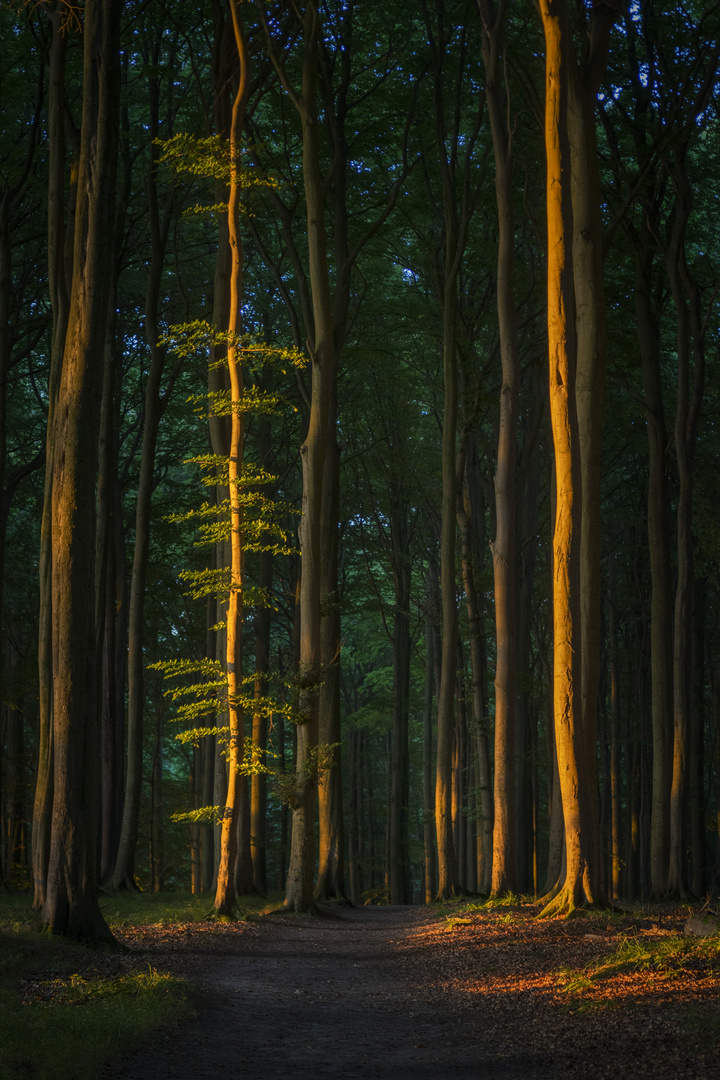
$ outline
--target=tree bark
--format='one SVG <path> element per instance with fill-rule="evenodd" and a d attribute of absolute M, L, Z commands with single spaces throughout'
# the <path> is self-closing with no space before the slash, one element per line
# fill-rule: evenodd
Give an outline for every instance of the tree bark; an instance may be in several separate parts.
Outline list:
<path fill-rule="evenodd" d="M 161 218 L 157 185 L 157 148 L 155 144 L 159 132 L 158 87 L 156 78 L 151 75 L 149 88 L 150 122 L 150 166 L 147 178 L 147 193 L 152 254 L 149 269 L 145 303 L 145 332 L 151 359 L 145 391 L 141 459 L 135 517 L 135 542 L 130 587 L 128 636 L 127 771 L 119 845 L 111 883 L 112 888 L 136 889 L 134 865 L 139 819 L 143 764 L 143 718 L 145 702 L 144 671 L 144 622 L 146 587 L 150 540 L 151 499 L 154 486 L 156 448 L 159 425 L 168 398 L 160 393 L 167 349 L 159 344 L 158 313 L 163 269 L 170 219 L 168 211 Z M 158 63 L 159 47 L 156 41 L 153 62 Z"/>
<path fill-rule="evenodd" d="M 676 148 L 672 171 L 676 197 L 675 214 L 666 257 L 666 266 L 677 319 L 677 344 L 678 384 L 674 439 L 679 485 L 677 508 L 677 545 L 678 563 L 674 618 L 673 674 L 673 745 L 670 814 L 669 863 L 667 888 L 670 895 L 684 897 L 688 892 L 688 873 L 684 857 L 686 776 L 691 710 L 693 541 L 692 536 L 693 462 L 704 383 L 705 355 L 704 331 L 700 314 L 699 291 L 690 273 L 686 259 L 686 231 L 690 213 L 691 195 L 686 166 L 687 142 Z"/>
<path fill-rule="evenodd" d="M 669 828 L 670 761 L 672 688 L 672 583 L 670 552 L 667 438 L 663 404 L 657 315 L 652 305 L 652 237 L 645 219 L 636 248 L 635 304 L 642 370 L 648 447 L 649 474 L 647 504 L 647 520 L 651 581 L 651 696 L 653 755 L 650 854 L 651 893 L 656 900 L 665 894 L 667 882 Z"/>
<path fill-rule="evenodd" d="M 389 903 L 394 904 L 410 903 L 409 821 L 409 776 L 408 741 L 411 644 L 410 637 L 410 602 L 411 568 L 409 547 L 408 502 L 403 476 L 395 476 L 390 479 L 390 521 L 395 597 L 395 609 L 393 621 L 393 715 L 390 804 L 390 860 Z"/>
<path fill-rule="evenodd" d="M 565 827 L 566 873 L 564 886 L 545 908 L 546 913 L 567 911 L 596 898 L 585 848 L 585 821 L 583 755 L 580 630 L 580 464 L 577 451 L 579 436 L 575 394 L 576 352 L 574 297 L 572 274 L 572 205 L 569 184 L 570 150 L 567 127 L 567 102 L 571 43 L 565 3 L 541 0 L 540 7 L 546 43 L 545 141 L 547 158 L 548 285 L 548 337 L 550 368 L 550 412 L 555 451 L 556 511 L 553 544 L 553 647 L 554 660 L 553 691 L 557 756 Z"/>
<path fill-rule="evenodd" d="M 39 707 L 38 761 L 33 811 L 32 856 L 34 891 L 33 907 L 39 911 L 45 903 L 49 854 L 53 793 L 53 743 L 51 561 L 52 557 L 51 502 L 54 450 L 54 417 L 69 313 L 77 171 L 73 167 L 66 222 L 65 213 L 66 106 L 64 84 L 65 74 L 66 38 L 61 28 L 67 7 L 62 1 L 51 15 L 51 39 L 48 87 L 48 269 L 53 322 L 46 433 L 46 463 L 39 560 L 39 628 L 38 651 Z"/>
<path fill-rule="evenodd" d="M 230 188 L 227 206 L 228 234 L 231 258 L 227 361 L 230 383 L 231 416 L 230 448 L 228 467 L 230 517 L 231 581 L 226 617 L 226 664 L 229 732 L 226 749 L 227 767 L 227 791 L 222 812 L 220 852 L 214 908 L 217 917 L 233 917 L 236 902 L 235 873 L 237 845 L 238 798 L 241 788 L 239 771 L 243 761 L 244 743 L 243 711 L 239 699 L 242 693 L 242 638 L 244 571 L 244 512 L 241 492 L 245 429 L 243 406 L 244 391 L 241 355 L 238 340 L 241 330 L 241 307 L 243 251 L 239 230 L 240 179 L 239 174 L 240 140 L 249 90 L 248 54 L 236 0 L 231 0 L 230 7 L 240 73 L 232 110 L 229 137 L 230 169 Z"/>
<path fill-rule="evenodd" d="M 53 932 L 87 940 L 115 941 L 100 912 L 96 891 L 96 862 L 99 747 L 96 735 L 97 684 L 94 577 L 88 570 L 94 564 L 95 484 L 97 473 L 97 407 L 100 367 L 92 360 L 104 350 L 110 271 L 106 241 L 112 230 L 118 128 L 120 24 L 121 5 L 105 0 L 88 0 L 84 17 L 84 87 L 73 274 L 68 323 L 54 424 L 54 457 L 52 479 L 52 600 L 54 772 L 54 796 L 46 897 L 42 912 L 43 921 Z"/>
<path fill-rule="evenodd" d="M 516 513 L 517 414 L 520 371 L 513 281 L 515 233 L 513 203 L 513 184 L 512 133 L 508 131 L 500 79 L 500 66 L 506 3 L 501 0 L 497 7 L 488 0 L 482 0 L 480 7 L 483 30 L 482 45 L 486 76 L 485 96 L 490 122 L 496 169 L 495 183 L 499 231 L 497 269 L 497 302 L 502 370 L 497 465 L 495 477 L 496 533 L 491 545 L 493 559 L 496 633 L 494 818 L 491 896 L 516 891 L 515 832 L 515 737 L 517 686 L 516 602 L 515 597 L 516 557 L 515 549 Z"/>

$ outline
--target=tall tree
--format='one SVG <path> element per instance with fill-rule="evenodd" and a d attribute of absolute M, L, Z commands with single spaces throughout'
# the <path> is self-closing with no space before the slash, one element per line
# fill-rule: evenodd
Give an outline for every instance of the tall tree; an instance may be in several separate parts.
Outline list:
<path fill-rule="evenodd" d="M 271 58 L 284 87 L 298 113 L 302 124 L 303 171 L 307 216 L 307 235 L 313 315 L 313 336 L 310 349 L 311 393 L 308 428 L 301 450 L 303 485 L 301 531 L 299 712 L 302 719 L 297 728 L 296 783 L 292 801 L 293 815 L 291 850 L 285 904 L 290 910 L 307 911 L 316 908 L 313 897 L 315 796 L 317 788 L 317 763 L 319 690 L 323 679 L 321 628 L 323 487 L 331 417 L 334 413 L 336 366 L 325 218 L 325 190 L 321 171 L 318 122 L 318 57 L 320 37 L 320 15 L 314 0 L 308 0 L 300 15 L 303 39 L 302 80 L 299 93 L 292 85 L 277 54 L 264 7 L 262 13 Z"/>
<path fill-rule="evenodd" d="M 497 659 L 495 682 L 495 766 L 492 895 L 516 889 L 515 842 L 515 734 L 517 647 L 516 641 L 515 560 L 516 507 L 515 478 L 517 451 L 517 415 L 520 372 L 513 276 L 515 233 L 513 202 L 512 130 L 508 129 L 507 109 L 500 84 L 503 28 L 507 6 L 503 0 L 497 6 L 489 0 L 478 0 L 483 29 L 482 45 L 486 74 L 485 92 L 494 149 L 496 172 L 495 182 L 499 229 L 497 275 L 497 300 L 502 370 L 497 467 L 495 478 L 496 534 L 491 546 L 494 570 Z"/>
<path fill-rule="evenodd" d="M 94 575 L 87 570 L 94 565 L 95 492 L 98 444 L 97 403 L 102 369 L 95 359 L 103 355 L 110 275 L 107 242 L 112 231 L 119 120 L 121 4 L 108 0 L 88 0 L 84 13 L 84 57 L 83 102 L 72 280 L 67 331 L 54 420 L 55 458 L 52 477 L 52 609 L 54 780 L 52 823 L 46 897 L 42 912 L 43 921 L 53 932 L 90 940 L 114 941 L 97 903 L 95 863 L 96 858 L 99 757 L 96 717 L 97 683 Z"/>
<path fill-rule="evenodd" d="M 597 869 L 588 860 L 587 839 L 594 827 L 589 803 L 587 755 L 594 752 L 594 746 L 585 744 L 582 713 L 580 629 L 580 530 L 581 492 L 578 421 L 576 395 L 577 357 L 572 251 L 573 224 L 567 108 L 573 49 L 565 0 L 541 0 L 540 8 L 546 44 L 545 140 L 547 165 L 548 301 L 548 340 L 550 376 L 550 410 L 555 454 L 556 508 L 553 544 L 553 693 L 556 742 L 566 841 L 565 884 L 557 883 L 557 896 L 544 910 L 563 911 L 597 898 Z"/>

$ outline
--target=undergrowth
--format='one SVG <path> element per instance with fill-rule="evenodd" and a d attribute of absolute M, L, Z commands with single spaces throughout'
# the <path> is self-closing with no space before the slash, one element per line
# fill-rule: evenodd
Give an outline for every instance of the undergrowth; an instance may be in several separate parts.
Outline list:
<path fill-rule="evenodd" d="M 182 980 L 159 972 L 130 954 L 120 954 L 104 948 L 95 949 L 51 935 L 40 928 L 37 915 L 30 910 L 30 893 L 0 895 L 0 1080 L 95 1080 L 104 1066 L 147 1042 L 158 1030 L 172 1026 L 193 1013 L 191 988 Z M 212 904 L 211 896 L 196 897 L 182 893 L 121 893 L 101 898 L 101 907 L 111 929 L 134 926 L 153 926 L 205 921 Z M 240 919 L 256 918 L 277 905 L 277 899 L 243 898 L 237 914 Z"/>
<path fill-rule="evenodd" d="M 565 969 L 559 973 L 560 987 L 570 995 L 580 995 L 597 990 L 605 981 L 623 973 L 653 974 L 663 979 L 684 978 L 697 978 L 699 974 L 710 976 L 720 971 L 720 937 L 694 938 L 673 936 L 656 941 L 643 937 L 624 938 L 611 954 L 597 958 L 580 969 Z"/>

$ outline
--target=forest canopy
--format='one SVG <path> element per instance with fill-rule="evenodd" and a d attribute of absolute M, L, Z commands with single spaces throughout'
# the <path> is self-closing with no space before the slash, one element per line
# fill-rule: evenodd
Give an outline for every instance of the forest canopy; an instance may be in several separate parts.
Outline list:
<path fill-rule="evenodd" d="M 237 896 L 280 889 L 290 910 L 313 911 L 318 900 L 416 904 L 467 893 L 543 896 L 548 914 L 622 899 L 716 895 L 720 880 L 720 592 L 718 414 L 720 12 L 715 5 L 505 0 L 307 0 L 177 0 L 0 3 L 0 886 L 24 890 L 55 933 L 110 939 L 97 902 L 99 888 L 206 892 L 219 916 L 233 915 Z"/>

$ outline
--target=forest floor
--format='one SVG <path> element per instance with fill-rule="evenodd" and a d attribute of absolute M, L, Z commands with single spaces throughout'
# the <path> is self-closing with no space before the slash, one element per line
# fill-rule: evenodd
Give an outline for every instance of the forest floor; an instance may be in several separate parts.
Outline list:
<path fill-rule="evenodd" d="M 195 1016 L 103 1073 L 104 1080 L 243 1080 L 308 1080 L 358 1078 L 365 1080 L 543 1080 L 560 1076 L 621 1079 L 720 1078 L 720 947 L 717 939 L 682 939 L 687 909 L 647 909 L 642 914 L 588 913 L 566 920 L 539 920 L 532 905 L 487 908 L 469 904 L 437 910 L 418 907 L 333 908 L 326 918 L 271 914 L 256 921 L 228 924 L 196 923 L 116 928 L 116 933 L 141 961 L 200 986 Z"/>

